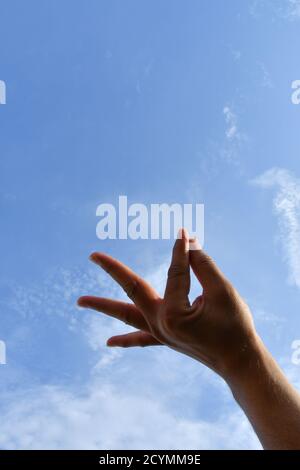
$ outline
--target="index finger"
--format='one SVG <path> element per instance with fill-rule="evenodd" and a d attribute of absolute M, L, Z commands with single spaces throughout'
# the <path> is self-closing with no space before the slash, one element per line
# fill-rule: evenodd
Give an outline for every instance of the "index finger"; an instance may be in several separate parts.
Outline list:
<path fill-rule="evenodd" d="M 90 257 L 90 259 L 101 267 L 121 286 L 128 296 L 140 310 L 146 312 L 153 311 L 156 302 L 159 298 L 159 296 L 155 290 L 144 280 L 124 264 L 110 256 L 103 253 L 95 252 Z"/>
<path fill-rule="evenodd" d="M 189 255 L 189 237 L 186 230 L 182 229 L 178 239 L 176 239 L 173 250 L 171 264 L 169 270 L 164 299 L 170 304 L 180 304 L 185 306 L 189 304 L 188 296 L 190 288 L 190 278 Z"/>

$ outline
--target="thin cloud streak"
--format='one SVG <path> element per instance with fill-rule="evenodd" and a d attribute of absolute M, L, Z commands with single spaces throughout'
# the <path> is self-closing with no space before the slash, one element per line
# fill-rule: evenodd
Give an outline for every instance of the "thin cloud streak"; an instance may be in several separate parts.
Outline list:
<path fill-rule="evenodd" d="M 262 188 L 275 188 L 276 192 L 273 201 L 273 206 L 274 212 L 278 220 L 279 236 L 283 251 L 284 258 L 289 270 L 289 281 L 300 289 L 300 180 L 287 170 L 280 168 L 272 168 L 256 178 L 253 183 Z"/>

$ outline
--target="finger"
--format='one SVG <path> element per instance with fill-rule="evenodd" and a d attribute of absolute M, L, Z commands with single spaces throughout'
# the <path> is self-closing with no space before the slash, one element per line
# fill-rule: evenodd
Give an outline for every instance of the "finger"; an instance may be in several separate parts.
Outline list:
<path fill-rule="evenodd" d="M 105 298 L 98 297 L 92 296 L 81 296 L 77 302 L 79 306 L 84 307 L 90 308 L 99 312 L 101 312 L 118 319 L 129 325 L 133 326 L 136 328 L 148 331 L 149 328 L 147 323 L 141 312 L 139 311 L 135 305 L 128 303 Z"/>
<path fill-rule="evenodd" d="M 216 289 L 221 286 L 225 282 L 225 278 L 223 274 L 212 259 L 202 250 L 198 242 L 194 239 L 193 244 L 194 244 L 193 249 L 189 253 L 190 263 L 193 271 L 195 275 L 201 284 L 204 290 L 208 291 L 212 291 Z"/>
<path fill-rule="evenodd" d="M 135 332 L 114 336 L 108 339 L 107 344 L 109 346 L 117 346 L 126 348 L 129 347 L 134 347 L 138 346 L 143 347 L 149 346 L 162 345 L 159 341 L 150 334 L 142 331 Z"/>
<path fill-rule="evenodd" d="M 149 313 L 154 311 L 155 302 L 159 297 L 155 290 L 145 281 L 141 278 L 128 267 L 114 258 L 102 253 L 93 253 L 90 257 L 90 259 L 101 267 L 121 286 L 128 296 L 142 312 Z"/>
<path fill-rule="evenodd" d="M 184 305 L 189 304 L 188 296 L 190 288 L 190 278 L 189 255 L 189 237 L 187 232 L 185 229 L 181 229 L 181 233 L 175 242 L 173 250 L 171 263 L 168 272 L 168 276 L 164 298 L 168 302 L 184 304 Z"/>

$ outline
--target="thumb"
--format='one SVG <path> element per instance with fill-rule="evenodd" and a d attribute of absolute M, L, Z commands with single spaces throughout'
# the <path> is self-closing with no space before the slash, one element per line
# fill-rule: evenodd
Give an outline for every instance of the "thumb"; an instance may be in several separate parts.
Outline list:
<path fill-rule="evenodd" d="M 193 249 L 189 251 L 189 256 L 190 264 L 195 275 L 201 284 L 204 290 L 208 291 L 212 291 L 217 289 L 224 284 L 225 278 L 223 274 L 211 257 L 206 254 L 201 248 L 198 241 L 196 239 L 192 241 L 193 245 Z"/>

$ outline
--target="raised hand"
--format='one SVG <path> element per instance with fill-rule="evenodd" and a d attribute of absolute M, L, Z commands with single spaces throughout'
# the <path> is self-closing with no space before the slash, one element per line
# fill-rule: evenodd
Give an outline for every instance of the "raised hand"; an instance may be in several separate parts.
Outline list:
<path fill-rule="evenodd" d="M 133 303 L 129 303 L 98 297 L 86 296 L 79 298 L 78 304 L 83 307 L 88 307 L 116 318 L 138 329 L 138 331 L 111 337 L 106 344 L 110 346 L 130 347 L 137 346 L 165 345 L 199 360 L 223 376 L 232 368 L 237 366 L 238 361 L 242 361 L 255 337 L 255 331 L 249 309 L 229 282 L 214 263 L 200 248 L 195 240 L 190 240 L 185 229 L 175 243 L 167 280 L 164 297 L 160 297 L 150 285 L 122 263 L 103 253 L 92 253 L 91 259 L 105 270 L 124 290 Z M 199 295 L 191 305 L 188 297 L 190 288 L 190 265 L 199 282 Z"/>
<path fill-rule="evenodd" d="M 78 298 L 78 304 L 83 307 L 88 307 L 114 317 L 136 328 L 137 331 L 108 338 L 107 345 L 125 347 L 164 345 L 190 356 L 206 365 L 223 377 L 231 389 L 234 397 L 245 412 L 265 449 L 300 449 L 300 395 L 286 378 L 256 332 L 249 309 L 230 282 L 224 276 L 213 261 L 196 244 L 196 240 L 189 240 L 187 232 L 183 229 L 181 236 L 175 243 L 164 296 L 162 299 L 151 286 L 123 264 L 109 256 L 101 253 L 93 253 L 90 258 L 109 273 L 115 281 L 119 283 L 133 303 L 129 303 L 97 297 L 86 296 Z M 188 297 L 190 288 L 190 266 L 204 291 L 191 304 Z"/>

